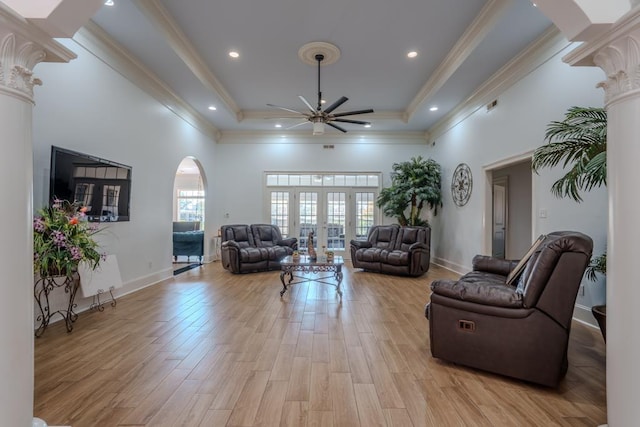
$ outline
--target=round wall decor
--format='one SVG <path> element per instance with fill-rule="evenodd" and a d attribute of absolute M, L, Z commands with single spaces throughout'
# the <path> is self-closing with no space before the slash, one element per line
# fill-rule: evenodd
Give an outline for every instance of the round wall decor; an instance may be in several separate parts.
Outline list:
<path fill-rule="evenodd" d="M 464 206 L 469 201 L 472 191 L 473 180 L 471 171 L 468 165 L 464 163 L 460 163 L 456 168 L 453 174 L 451 187 L 451 191 L 454 203 L 458 206 Z"/>

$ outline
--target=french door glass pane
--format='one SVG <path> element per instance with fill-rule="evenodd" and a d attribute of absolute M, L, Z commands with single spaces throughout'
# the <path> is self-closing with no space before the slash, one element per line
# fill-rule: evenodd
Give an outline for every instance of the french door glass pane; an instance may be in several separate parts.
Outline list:
<path fill-rule="evenodd" d="M 370 227 L 374 225 L 375 197 L 374 199 L 375 194 L 372 192 L 356 192 L 356 240 L 366 240 L 368 233 Z"/>
<path fill-rule="evenodd" d="M 327 237 L 327 249 L 336 251 L 337 250 L 341 251 L 345 250 L 345 236 L 346 214 L 346 193 L 342 192 L 327 192 Z"/>
<path fill-rule="evenodd" d="M 289 192 L 284 191 L 282 192 L 275 191 L 271 193 L 271 224 L 277 225 L 280 229 L 281 233 L 284 237 L 288 237 L 289 233 Z"/>
<path fill-rule="evenodd" d="M 312 230 L 314 233 L 314 246 L 317 246 L 318 202 L 318 192 L 299 192 L 299 216 L 300 232 L 298 237 L 299 243 L 299 247 L 303 248 L 307 246 L 308 236 Z"/>

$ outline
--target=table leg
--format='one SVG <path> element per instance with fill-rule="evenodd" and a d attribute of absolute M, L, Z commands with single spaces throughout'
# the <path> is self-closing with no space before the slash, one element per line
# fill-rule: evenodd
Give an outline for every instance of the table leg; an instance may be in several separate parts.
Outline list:
<path fill-rule="evenodd" d="M 337 291 L 341 298 L 342 296 L 342 292 L 340 288 L 341 283 L 343 278 L 343 274 L 341 270 L 341 268 L 339 265 L 338 269 L 335 274 L 335 278 L 337 282 L 336 291 L 337 289 Z"/>
<path fill-rule="evenodd" d="M 287 290 L 287 282 L 286 277 L 289 276 L 288 283 L 291 283 L 293 276 L 292 278 L 292 273 L 291 271 L 287 269 L 283 269 L 280 274 L 280 279 L 283 285 L 283 289 L 280 293 L 281 298 Z"/>

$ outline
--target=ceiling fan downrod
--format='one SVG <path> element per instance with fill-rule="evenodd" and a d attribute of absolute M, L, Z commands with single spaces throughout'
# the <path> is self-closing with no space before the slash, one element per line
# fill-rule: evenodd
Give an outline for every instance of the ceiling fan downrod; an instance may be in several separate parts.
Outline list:
<path fill-rule="evenodd" d="M 323 59 L 324 61 L 324 55 L 322 54 L 316 54 L 315 57 L 316 61 L 317 59 L 318 67 L 318 92 L 317 111 L 321 113 L 321 103 L 322 95 L 320 87 L 320 73 L 321 63 Z"/>

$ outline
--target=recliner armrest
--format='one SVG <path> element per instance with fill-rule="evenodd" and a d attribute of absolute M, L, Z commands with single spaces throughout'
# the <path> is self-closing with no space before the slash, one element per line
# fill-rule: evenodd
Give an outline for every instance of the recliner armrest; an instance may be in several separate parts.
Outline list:
<path fill-rule="evenodd" d="M 515 292 L 515 289 L 510 287 L 499 281 L 495 277 L 489 277 L 485 280 L 471 273 L 457 281 L 453 280 L 436 280 L 432 282 L 431 289 L 435 294 L 454 299 L 464 301 L 491 306 L 495 306 L 509 308 L 523 308 L 522 295 Z"/>
<path fill-rule="evenodd" d="M 297 242 L 297 238 L 293 237 L 289 237 L 291 238 L 286 238 L 282 239 L 276 243 L 280 246 L 287 246 L 293 248 L 294 250 L 298 248 Z"/>
<path fill-rule="evenodd" d="M 350 242 L 351 246 L 355 247 L 357 249 L 366 248 L 370 248 L 372 247 L 372 243 L 368 241 L 355 240 L 351 240 Z"/>
<path fill-rule="evenodd" d="M 420 242 L 416 242 L 416 243 L 411 244 L 408 249 L 409 252 L 412 252 L 416 250 L 421 249 L 425 250 L 430 249 L 429 245 Z"/>
<path fill-rule="evenodd" d="M 233 240 L 229 240 L 222 242 L 221 247 L 224 248 L 233 248 L 239 250 L 240 248 L 239 244 L 235 241 Z"/>
<path fill-rule="evenodd" d="M 479 271 L 497 274 L 505 276 L 508 276 L 512 269 L 516 266 L 518 261 L 508 260 L 482 255 L 476 255 L 473 259 L 472 263 L 473 267 L 473 271 Z"/>

